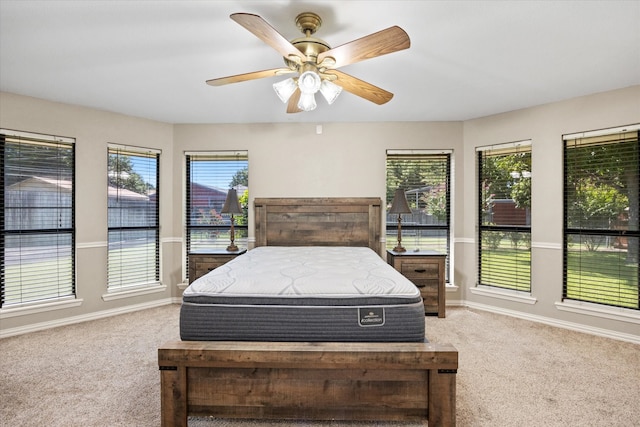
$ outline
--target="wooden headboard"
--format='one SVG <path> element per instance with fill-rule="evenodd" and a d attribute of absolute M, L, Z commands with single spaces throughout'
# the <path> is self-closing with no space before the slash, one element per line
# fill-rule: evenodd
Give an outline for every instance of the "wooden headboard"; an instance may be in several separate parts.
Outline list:
<path fill-rule="evenodd" d="M 255 212 L 255 246 L 360 246 L 369 247 L 380 255 L 381 205 L 381 198 L 256 198 L 254 202 Z"/>

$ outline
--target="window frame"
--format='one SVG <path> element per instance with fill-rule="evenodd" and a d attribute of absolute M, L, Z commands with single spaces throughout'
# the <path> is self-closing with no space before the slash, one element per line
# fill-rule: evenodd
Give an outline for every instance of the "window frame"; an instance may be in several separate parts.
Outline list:
<path fill-rule="evenodd" d="M 446 187 L 445 200 L 446 215 L 444 224 L 417 224 L 405 221 L 411 214 L 401 214 L 403 243 L 406 247 L 404 239 L 405 233 L 414 233 L 421 235 L 425 232 L 444 232 L 446 249 L 434 249 L 438 252 L 445 253 L 445 282 L 450 283 L 451 229 L 451 204 L 453 165 L 453 150 L 447 149 L 390 149 L 386 151 L 385 166 L 385 178 L 387 183 L 389 178 L 389 162 L 395 160 L 437 161 L 437 159 L 445 164 L 446 175 L 445 182 Z M 397 243 L 397 235 L 398 226 L 396 214 L 393 219 L 388 212 L 390 208 L 396 188 L 387 187 L 386 192 L 385 226 L 386 234 L 386 249 L 392 249 Z M 415 190 L 421 187 L 415 188 L 404 188 L 405 192 Z"/>
<path fill-rule="evenodd" d="M 154 159 L 155 163 L 155 205 L 153 209 L 155 224 L 137 225 L 125 225 L 113 226 L 109 224 L 113 208 L 108 201 L 107 214 L 107 293 L 125 292 L 134 289 L 153 287 L 159 285 L 161 268 L 160 257 L 160 183 L 160 162 L 161 150 L 144 147 L 138 147 L 109 143 L 107 147 L 107 158 L 109 159 L 112 154 L 126 156 L 131 156 Z M 149 232 L 153 234 L 154 238 L 146 238 L 147 244 L 152 243 L 154 250 L 152 266 L 146 265 L 146 277 L 142 280 L 136 280 L 129 278 L 130 274 L 116 273 L 112 275 L 110 264 L 117 259 L 112 260 L 112 247 L 111 237 L 112 233 L 127 233 L 129 232 Z M 111 186 L 107 178 L 107 194 Z M 122 249 L 119 245 L 114 251 Z M 117 191 L 122 189 L 116 186 Z"/>
<path fill-rule="evenodd" d="M 571 155 L 573 149 L 592 147 L 592 153 L 596 153 L 597 149 L 615 144 L 620 145 L 627 143 L 635 144 L 636 179 L 640 173 L 640 124 L 563 135 L 563 274 L 562 297 L 563 303 L 591 304 L 595 306 L 636 311 L 640 311 L 640 263 L 636 262 L 635 307 L 621 303 L 627 294 L 623 292 L 621 283 L 625 277 L 619 268 L 614 268 L 618 274 L 617 278 L 618 288 L 608 288 L 599 291 L 587 278 L 595 276 L 593 272 L 585 275 L 582 271 L 595 266 L 586 258 L 582 261 L 582 254 L 589 255 L 589 249 L 569 249 L 576 237 L 590 239 L 594 238 L 612 242 L 624 238 L 627 242 L 627 257 L 629 241 L 636 242 L 635 252 L 637 257 L 640 244 L 640 224 L 636 223 L 634 230 L 632 223 L 625 228 L 615 229 L 610 220 L 607 228 L 587 224 L 595 217 L 588 217 L 583 227 L 576 223 L 577 218 L 570 217 L 570 200 L 577 201 L 575 185 L 570 186 L 569 179 L 570 162 L 577 164 L 577 157 Z M 576 283 L 569 283 L 569 264 L 575 265 L 570 261 L 570 251 L 580 258 L 579 273 Z M 605 251 L 611 258 L 607 264 L 612 266 L 617 263 L 615 255 Z M 640 198 L 640 185 L 636 182 L 635 204 Z M 617 299 L 611 295 L 616 295 L 621 299 L 618 303 L 606 302 Z M 606 271 L 599 272 L 608 276 L 610 270 L 608 266 Z M 640 208 L 636 204 L 636 211 Z M 640 222 L 636 217 L 636 222 Z"/>
<path fill-rule="evenodd" d="M 46 306 L 76 299 L 76 276 L 75 272 L 76 260 L 75 192 L 75 181 L 76 167 L 75 160 L 76 142 L 74 138 L 3 129 L 0 129 L 0 179 L 3 189 L 0 195 L 0 205 L 3 211 L 0 227 L 0 267 L 3 273 L 0 283 L 0 308 L 3 312 L 28 307 Z M 6 208 L 6 192 L 8 183 L 5 178 L 7 167 L 6 147 L 8 143 L 48 146 L 62 150 L 71 158 L 67 168 L 55 168 L 43 178 L 49 178 L 53 172 L 58 182 L 58 188 L 56 192 L 59 205 L 45 206 L 34 206 L 35 209 L 58 209 L 58 217 L 62 216 L 63 221 L 58 220 L 57 224 L 68 223 L 66 227 L 27 228 L 7 229 Z M 19 301 L 8 302 L 7 291 L 8 285 L 6 281 L 10 274 L 6 269 L 7 254 L 6 249 L 8 236 L 32 237 L 46 236 L 68 236 L 69 244 L 68 250 L 62 251 L 68 255 L 60 255 L 60 251 L 56 251 L 55 263 L 56 267 L 46 276 L 50 279 L 55 276 L 56 282 L 41 288 L 39 279 L 36 288 L 48 294 L 44 297 L 26 297 L 21 296 Z M 37 284 L 33 281 L 24 279 L 34 273 L 22 273 L 22 262 L 20 262 L 21 279 L 19 286 L 21 295 L 26 295 L 30 285 Z M 65 191 L 61 191 L 60 180 L 69 180 L 70 189 L 68 197 L 64 197 Z M 64 243 L 61 247 L 58 238 L 54 248 L 65 248 Z M 69 206 L 67 207 L 60 203 L 64 199 L 68 199 Z M 39 270 L 39 277 L 48 270 Z M 68 212 L 68 218 L 64 219 L 64 212 Z M 31 175 L 32 179 L 36 178 L 35 174 Z M 49 254 L 55 251 L 46 250 Z M 24 176 L 31 176 L 27 172 Z"/>
<path fill-rule="evenodd" d="M 214 150 L 210 151 L 184 151 L 185 178 L 184 221 L 185 231 L 184 254 L 185 265 L 184 274 L 186 280 L 188 276 L 189 266 L 188 254 L 194 250 L 203 253 L 225 251 L 231 240 L 222 240 L 203 249 L 202 248 L 192 249 L 191 231 L 196 230 L 215 233 L 226 232 L 230 229 L 230 215 L 219 213 L 221 223 L 217 224 L 207 224 L 201 225 L 192 223 L 193 213 L 192 193 L 193 195 L 192 184 L 193 162 L 209 161 L 216 162 L 220 161 L 243 162 L 245 166 L 240 169 L 236 168 L 234 174 L 246 168 L 248 177 L 249 159 L 249 150 Z M 247 247 L 248 241 L 248 225 L 249 219 L 248 206 L 242 206 L 244 213 L 244 224 L 238 224 L 238 215 L 234 215 L 235 244 L 239 246 Z M 237 195 L 242 199 L 244 191 L 248 191 L 249 186 L 247 181 L 246 189 L 241 189 Z M 219 201 L 220 208 L 224 203 L 224 198 Z M 214 208 L 210 203 L 208 207 Z M 217 190 L 229 190 L 220 188 Z"/>
<path fill-rule="evenodd" d="M 531 268 L 531 212 L 532 208 L 531 203 L 525 215 L 525 224 L 486 224 L 484 207 L 488 200 L 485 194 L 485 177 L 483 171 L 483 159 L 489 155 L 493 157 L 523 154 L 529 154 L 529 162 L 531 163 L 532 145 L 531 139 L 513 142 L 501 143 L 488 146 L 476 147 L 477 197 L 477 276 L 476 287 L 480 286 L 505 291 L 513 291 L 524 294 L 530 295 L 532 291 Z M 513 286 L 508 285 L 504 276 L 505 272 L 500 268 L 492 268 L 483 262 L 483 255 L 487 250 L 483 249 L 483 243 L 486 239 L 484 235 L 490 233 L 504 233 L 500 238 L 500 242 L 505 238 L 507 233 L 511 234 L 515 233 L 528 235 L 528 239 L 524 238 L 526 243 L 528 240 L 528 268 L 519 275 L 520 271 L 516 268 L 516 275 L 518 279 Z M 533 177 L 530 172 L 533 165 L 529 164 L 529 177 L 523 175 L 510 178 L 514 180 L 529 179 L 529 199 L 531 199 L 531 189 Z M 521 264 L 520 251 L 518 247 L 519 237 L 516 241 L 515 251 L 516 259 L 514 263 L 516 267 Z M 497 273 L 491 283 L 484 278 L 487 271 Z M 524 276 L 525 286 L 519 284 Z M 488 251 L 491 255 L 491 247 Z M 511 198 L 503 200 L 514 200 Z"/>

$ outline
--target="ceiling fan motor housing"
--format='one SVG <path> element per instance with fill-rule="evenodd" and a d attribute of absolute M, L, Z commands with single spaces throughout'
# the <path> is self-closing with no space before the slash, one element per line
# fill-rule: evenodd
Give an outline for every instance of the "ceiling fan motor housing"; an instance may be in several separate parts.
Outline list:
<path fill-rule="evenodd" d="M 318 14 L 311 12 L 303 12 L 296 17 L 296 25 L 306 36 L 292 40 L 291 43 L 306 57 L 307 61 L 316 64 L 318 55 L 331 49 L 330 45 L 323 40 L 311 36 L 320 28 L 322 21 Z M 293 60 L 285 57 L 284 62 L 290 69 L 298 71 L 300 64 Z"/>

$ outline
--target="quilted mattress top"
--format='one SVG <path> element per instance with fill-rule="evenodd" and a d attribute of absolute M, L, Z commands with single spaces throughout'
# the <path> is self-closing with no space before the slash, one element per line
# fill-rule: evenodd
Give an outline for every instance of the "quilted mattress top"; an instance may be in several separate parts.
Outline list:
<path fill-rule="evenodd" d="M 280 300 L 308 298 L 335 299 L 358 299 L 376 297 L 391 297 L 396 301 L 401 300 L 414 301 L 421 298 L 419 291 L 414 285 L 369 248 L 363 247 L 321 247 L 315 246 L 293 247 L 266 246 L 253 249 L 194 281 L 184 292 L 183 301 L 201 301 L 209 297 L 276 298 Z"/>

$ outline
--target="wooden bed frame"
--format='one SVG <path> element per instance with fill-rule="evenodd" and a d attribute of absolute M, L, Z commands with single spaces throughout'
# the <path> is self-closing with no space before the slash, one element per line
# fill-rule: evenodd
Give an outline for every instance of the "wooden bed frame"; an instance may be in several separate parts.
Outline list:
<path fill-rule="evenodd" d="M 187 416 L 211 416 L 221 418 L 414 421 L 427 419 L 430 426 L 456 426 L 456 374 L 458 366 L 458 352 L 452 345 L 431 343 L 246 342 L 211 341 L 177 341 L 164 344 L 157 352 L 161 377 L 161 408 L 162 426 L 187 426 Z M 256 246 L 272 245 L 287 246 L 315 245 L 368 246 L 380 254 L 380 238 L 382 207 L 380 198 L 257 198 L 254 203 Z"/>

